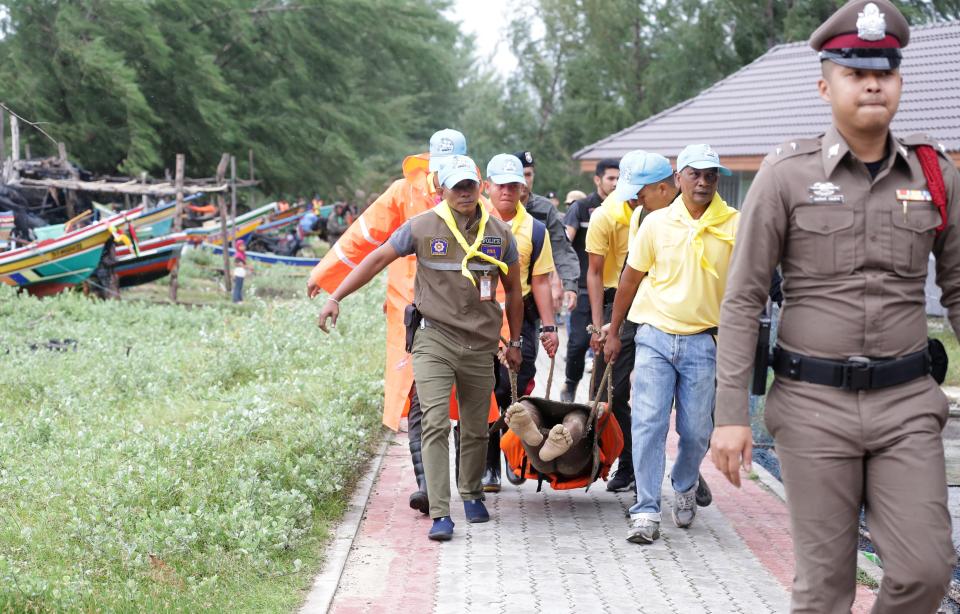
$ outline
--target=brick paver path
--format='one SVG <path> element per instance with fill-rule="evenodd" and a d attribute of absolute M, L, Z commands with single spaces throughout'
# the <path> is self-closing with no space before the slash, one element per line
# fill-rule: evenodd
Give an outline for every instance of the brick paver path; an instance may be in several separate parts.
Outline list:
<path fill-rule="evenodd" d="M 714 505 L 699 509 L 694 526 L 687 530 L 676 529 L 670 519 L 671 489 L 665 477 L 661 539 L 653 545 L 635 545 L 625 540 L 628 521 L 623 514 L 632 502 L 632 493 L 609 493 L 599 481 L 588 491 L 552 491 L 547 484 L 539 494 L 531 481 L 518 488 L 505 482 L 501 493 L 486 496 L 492 522 L 476 525 L 466 523 L 459 498 L 454 494 L 451 507 L 456 529 L 452 542 L 431 543 L 426 537 L 431 520 L 407 507 L 407 498 L 414 486 L 405 433 L 401 433 L 389 448 L 330 610 L 338 614 L 396 612 L 474 613 L 503 612 L 633 612 L 662 613 L 741 612 L 747 614 L 788 611 L 794 559 L 786 509 L 778 497 L 749 479 L 740 490 L 729 485 L 707 459 L 701 470 L 714 492 Z M 874 594 L 860 586 L 853 612 L 869 612 Z M 676 435 L 671 434 L 667 456 L 675 455 Z"/>

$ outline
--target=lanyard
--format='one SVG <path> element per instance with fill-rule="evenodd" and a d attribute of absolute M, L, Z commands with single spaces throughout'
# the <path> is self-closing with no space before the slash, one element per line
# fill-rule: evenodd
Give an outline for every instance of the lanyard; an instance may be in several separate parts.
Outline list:
<path fill-rule="evenodd" d="M 485 227 L 490 215 L 484 207 L 480 206 L 480 220 L 476 239 L 472 245 L 468 244 L 465 238 L 457 226 L 447 201 L 443 201 L 433 210 L 446 224 L 453 236 L 466 254 L 461 263 L 461 273 L 466 277 L 476 286 L 476 281 L 468 268 L 468 261 L 475 256 L 499 267 L 503 273 L 507 274 L 509 267 L 501 261 L 479 250 L 483 240 Z"/>

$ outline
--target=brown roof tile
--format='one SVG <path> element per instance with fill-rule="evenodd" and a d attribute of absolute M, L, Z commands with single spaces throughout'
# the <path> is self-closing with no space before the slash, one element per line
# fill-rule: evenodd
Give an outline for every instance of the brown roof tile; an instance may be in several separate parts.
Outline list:
<path fill-rule="evenodd" d="M 708 143 L 723 156 L 743 156 L 764 155 L 786 140 L 823 133 L 830 121 L 830 107 L 819 98 L 816 87 L 820 69 L 817 54 L 805 42 L 780 45 L 771 49 L 756 60 L 692 98 L 575 152 L 574 158 L 591 160 L 621 156 L 632 149 L 646 149 L 674 158 L 685 145 L 696 142 Z M 940 140 L 948 151 L 960 151 L 960 21 L 913 27 L 909 47 L 905 48 L 902 69 L 904 89 L 899 110 L 892 127 L 895 134 L 927 133 Z"/>

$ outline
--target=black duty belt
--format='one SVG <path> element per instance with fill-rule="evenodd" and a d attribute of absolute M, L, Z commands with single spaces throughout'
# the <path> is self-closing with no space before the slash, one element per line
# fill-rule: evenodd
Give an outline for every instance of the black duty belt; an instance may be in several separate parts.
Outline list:
<path fill-rule="evenodd" d="M 926 350 L 893 359 L 875 359 L 859 356 L 852 357 L 844 361 L 811 357 L 793 353 L 778 347 L 773 352 L 773 368 L 776 374 L 797 380 L 855 391 L 884 388 L 899 385 L 930 374 L 931 363 L 929 355 Z"/>

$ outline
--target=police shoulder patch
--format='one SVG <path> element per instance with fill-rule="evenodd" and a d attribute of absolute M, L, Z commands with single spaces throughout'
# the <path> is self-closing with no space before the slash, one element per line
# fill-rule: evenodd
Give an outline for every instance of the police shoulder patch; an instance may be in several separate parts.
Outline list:
<path fill-rule="evenodd" d="M 499 260 L 502 255 L 502 245 L 483 244 L 480 248 L 480 251 L 488 256 L 492 257 Z"/>
<path fill-rule="evenodd" d="M 502 237 L 494 236 L 485 236 L 482 241 L 482 245 L 502 245 L 503 241 Z"/>

